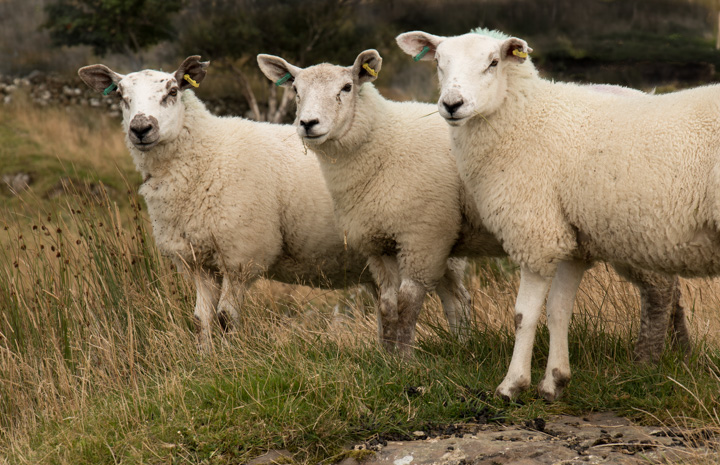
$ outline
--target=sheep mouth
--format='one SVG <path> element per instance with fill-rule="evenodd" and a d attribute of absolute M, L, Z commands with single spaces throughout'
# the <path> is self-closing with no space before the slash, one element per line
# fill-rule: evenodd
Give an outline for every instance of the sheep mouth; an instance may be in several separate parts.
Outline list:
<path fill-rule="evenodd" d="M 466 117 L 445 117 L 446 122 L 451 126 L 462 126 L 469 119 Z"/>
<path fill-rule="evenodd" d="M 134 147 L 141 151 L 147 151 L 151 149 L 157 145 L 158 143 L 158 139 L 151 141 L 132 141 Z"/>
<path fill-rule="evenodd" d="M 315 135 L 309 135 L 307 134 L 303 136 L 303 139 L 307 141 L 313 142 L 320 141 L 324 140 L 327 136 L 327 132 L 323 134 Z"/>

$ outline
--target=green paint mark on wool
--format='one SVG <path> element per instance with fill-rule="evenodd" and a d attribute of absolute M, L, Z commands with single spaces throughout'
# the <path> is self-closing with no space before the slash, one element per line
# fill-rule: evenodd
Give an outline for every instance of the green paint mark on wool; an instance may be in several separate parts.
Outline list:
<path fill-rule="evenodd" d="M 505 40 L 510 38 L 510 36 L 502 32 L 497 30 L 492 30 L 487 28 L 481 27 L 470 30 L 471 34 L 472 33 L 486 36 L 500 40 Z"/>

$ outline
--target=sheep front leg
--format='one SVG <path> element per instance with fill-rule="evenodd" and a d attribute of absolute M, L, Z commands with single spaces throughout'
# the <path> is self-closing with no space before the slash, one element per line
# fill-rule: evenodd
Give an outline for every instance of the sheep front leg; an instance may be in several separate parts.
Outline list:
<path fill-rule="evenodd" d="M 376 283 L 378 295 L 376 301 L 377 314 L 378 336 L 379 342 L 387 351 L 392 352 L 396 349 L 398 334 L 398 297 L 399 279 L 397 263 L 395 257 L 383 256 L 375 256 L 368 259 L 368 267 Z"/>
<path fill-rule="evenodd" d="M 215 315 L 216 307 L 219 299 L 220 291 L 218 284 L 213 274 L 204 270 L 197 270 L 193 272 L 193 277 L 196 288 L 196 302 L 194 312 L 194 317 L 197 329 L 198 347 L 199 352 L 207 354 L 213 350 L 211 326 Z"/>
<path fill-rule="evenodd" d="M 551 280 L 536 273 L 523 266 L 521 270 L 521 279 L 515 307 L 515 324 L 516 328 L 515 343 L 511 362 L 506 376 L 496 390 L 496 395 L 506 399 L 512 399 L 520 392 L 528 388 L 530 384 L 531 376 L 530 368 L 532 352 L 537 324 Z"/>
<path fill-rule="evenodd" d="M 448 260 L 448 267 L 436 290 L 442 304 L 443 309 L 447 319 L 450 331 L 461 340 L 465 339 L 468 335 L 468 331 L 471 318 L 471 297 L 463 283 L 463 276 L 467 263 L 466 259 L 452 258 Z"/>
<path fill-rule="evenodd" d="M 551 402 L 558 398 L 567 384 L 570 380 L 571 374 L 569 359 L 568 334 L 569 326 L 572 315 L 575 298 L 584 273 L 590 265 L 579 261 L 570 261 L 559 264 L 549 292 L 547 307 L 548 324 L 550 336 L 549 356 L 545 374 L 538 386 L 538 391 L 546 400 Z"/>

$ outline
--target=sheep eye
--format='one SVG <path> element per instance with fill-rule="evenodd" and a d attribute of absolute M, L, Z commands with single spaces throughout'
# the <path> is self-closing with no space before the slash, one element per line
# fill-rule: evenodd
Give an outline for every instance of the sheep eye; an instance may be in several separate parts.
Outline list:
<path fill-rule="evenodd" d="M 170 90 L 169 95 L 174 97 L 175 96 L 178 94 L 178 89 L 176 88 L 174 88 Z"/>
<path fill-rule="evenodd" d="M 496 67 L 498 65 L 498 61 L 499 60 L 495 59 L 490 63 L 489 68 L 494 67 Z"/>
<path fill-rule="evenodd" d="M 350 92 L 352 88 L 352 85 L 349 83 L 342 88 L 343 93 L 344 92 Z"/>

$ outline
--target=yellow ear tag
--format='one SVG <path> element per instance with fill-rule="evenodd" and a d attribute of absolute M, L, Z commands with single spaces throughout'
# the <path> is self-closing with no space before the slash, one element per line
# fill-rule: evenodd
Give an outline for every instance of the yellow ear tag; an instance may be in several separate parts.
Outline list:
<path fill-rule="evenodd" d="M 528 53 L 518 50 L 519 49 L 514 49 L 512 53 L 514 55 L 520 58 L 526 58 L 528 57 Z"/>
<path fill-rule="evenodd" d="M 188 75 L 190 74 L 186 74 L 183 76 L 184 80 L 185 80 L 190 83 L 193 87 L 199 87 L 199 84 Z"/>
<path fill-rule="evenodd" d="M 368 72 L 371 76 L 376 77 L 378 76 L 378 73 L 366 63 L 364 63 L 362 67 L 364 69 Z"/>

